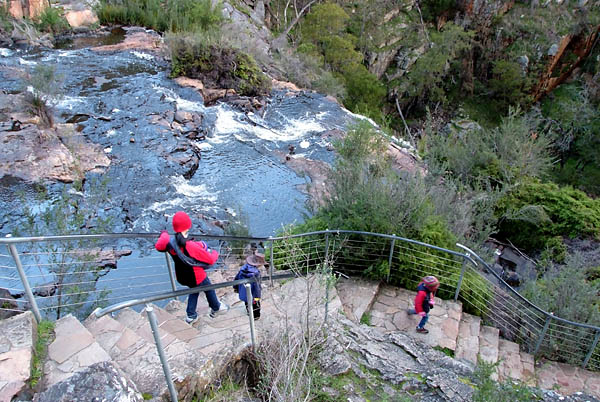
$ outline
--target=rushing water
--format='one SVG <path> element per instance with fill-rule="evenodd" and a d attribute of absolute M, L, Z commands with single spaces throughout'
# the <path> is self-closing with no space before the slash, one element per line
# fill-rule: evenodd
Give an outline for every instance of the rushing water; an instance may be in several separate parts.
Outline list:
<path fill-rule="evenodd" d="M 336 128 L 344 129 L 355 116 L 320 94 L 303 92 L 289 96 L 282 92 L 274 92 L 260 116 L 242 112 L 225 103 L 205 108 L 201 97 L 195 90 L 181 87 L 169 78 L 169 66 L 163 59 L 147 52 L 134 50 L 105 52 L 91 50 L 92 46 L 114 43 L 122 38 L 122 33 L 115 31 L 111 37 L 81 38 L 61 43 L 62 48 L 31 51 L 0 50 L 0 66 L 30 71 L 39 63 L 55 65 L 58 73 L 64 76 L 64 97 L 55 107 L 56 121 L 78 123 L 77 132 L 87 140 L 100 145 L 111 159 L 111 165 L 101 177 L 108 179 L 108 193 L 98 212 L 114 218 L 112 232 L 154 232 L 170 228 L 170 216 L 179 209 L 187 210 L 193 218 L 197 229 L 218 234 L 218 228 L 200 222 L 200 216 L 227 221 L 242 221 L 254 236 L 272 236 L 281 226 L 302 219 L 307 197 L 297 188 L 307 181 L 283 164 L 275 152 L 287 153 L 289 145 L 293 145 L 298 153 L 310 158 L 332 162 L 333 156 L 320 136 L 324 131 Z M 168 158 L 166 150 L 176 146 L 177 140 L 173 133 L 152 122 L 153 115 L 163 116 L 176 109 L 203 114 L 202 129 L 207 135 L 198 145 L 202 151 L 198 169 L 190 179 L 185 179 L 180 166 Z M 31 184 L 6 177 L 0 180 L 0 234 L 10 233 L 18 223 L 22 196 L 31 207 L 36 207 L 35 190 Z M 0 89 L 10 92 L 19 92 L 24 84 L 5 68 L 0 68 Z M 51 193 L 70 185 L 54 184 L 49 186 Z"/>

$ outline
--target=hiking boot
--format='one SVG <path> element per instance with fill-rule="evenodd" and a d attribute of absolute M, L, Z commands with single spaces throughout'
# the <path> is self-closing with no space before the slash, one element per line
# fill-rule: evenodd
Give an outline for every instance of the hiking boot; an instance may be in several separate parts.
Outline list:
<path fill-rule="evenodd" d="M 219 310 L 211 310 L 210 314 L 209 312 L 209 317 L 212 318 L 214 318 L 218 316 L 219 315 L 227 313 L 229 311 L 230 307 L 229 305 L 222 301 L 220 301 L 220 306 Z"/>
<path fill-rule="evenodd" d="M 428 330 L 424 328 L 416 327 L 416 332 L 426 334 L 430 332 Z"/>
<path fill-rule="evenodd" d="M 186 316 L 185 322 L 190 325 L 191 325 L 198 321 L 199 320 L 199 316 L 197 316 L 193 318 L 187 317 Z"/>

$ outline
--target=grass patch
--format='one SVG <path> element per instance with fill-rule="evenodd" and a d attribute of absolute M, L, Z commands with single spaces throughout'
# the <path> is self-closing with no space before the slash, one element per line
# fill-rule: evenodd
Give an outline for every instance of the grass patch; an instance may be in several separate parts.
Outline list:
<path fill-rule="evenodd" d="M 360 322 L 361 324 L 365 324 L 366 325 L 371 326 L 371 313 L 369 312 L 365 312 L 361 317 Z"/>
<path fill-rule="evenodd" d="M 43 367 L 47 354 L 47 348 L 54 338 L 54 322 L 45 320 L 43 320 L 38 324 L 37 331 L 37 339 L 34 348 L 33 363 L 32 361 L 31 376 L 29 382 L 30 388 L 35 388 L 39 382 L 43 374 Z"/>
<path fill-rule="evenodd" d="M 454 358 L 455 353 L 454 352 L 454 351 L 446 347 L 436 346 L 434 346 L 433 349 L 439 351 L 452 358 Z"/>

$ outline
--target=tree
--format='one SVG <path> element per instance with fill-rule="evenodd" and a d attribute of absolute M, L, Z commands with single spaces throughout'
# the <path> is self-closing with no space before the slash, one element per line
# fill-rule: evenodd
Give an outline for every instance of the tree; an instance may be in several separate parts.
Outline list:
<path fill-rule="evenodd" d="M 432 45 L 414 64 L 398 84 L 399 92 L 419 103 L 446 102 L 447 77 L 449 76 L 453 66 L 463 52 L 471 48 L 471 42 L 474 36 L 473 31 L 466 31 L 461 27 L 453 23 L 447 23 L 442 32 L 431 32 Z"/>
<path fill-rule="evenodd" d="M 47 271 L 52 278 L 52 287 L 56 288 L 56 292 L 45 300 L 47 311 L 54 311 L 56 320 L 71 312 L 81 318 L 86 317 L 94 308 L 103 306 L 109 291 L 96 289 L 96 281 L 106 272 L 98 260 L 100 250 L 96 241 L 87 240 L 77 240 L 33 243 L 25 256 L 31 256 L 42 272 Z M 34 209 L 28 207 L 26 202 L 23 202 L 27 222 L 17 235 L 24 236 L 39 236 L 100 233 L 107 230 L 111 219 L 98 216 L 98 207 L 106 198 L 106 183 L 95 179 L 89 187 L 90 195 L 77 195 L 66 190 L 52 200 L 42 187 L 39 194 L 39 205 Z M 75 189 L 83 190 L 82 183 L 75 183 Z"/>

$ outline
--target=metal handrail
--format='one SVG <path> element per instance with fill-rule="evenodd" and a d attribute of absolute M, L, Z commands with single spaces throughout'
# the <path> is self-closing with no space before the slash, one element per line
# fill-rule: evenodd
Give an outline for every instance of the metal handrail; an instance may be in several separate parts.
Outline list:
<path fill-rule="evenodd" d="M 118 311 L 125 308 L 167 299 L 174 298 L 200 292 L 219 289 L 237 285 L 242 285 L 248 283 L 256 282 L 257 278 L 248 278 L 238 280 L 213 284 L 206 286 L 201 286 L 192 288 L 166 292 L 138 299 L 133 299 L 111 305 L 104 308 L 98 309 L 93 312 L 96 318 Z M 272 279 L 276 280 L 287 279 L 297 277 L 297 275 L 292 273 L 285 274 L 278 274 Z"/>
<path fill-rule="evenodd" d="M 463 275 L 467 266 L 464 262 L 468 261 L 476 268 L 480 262 L 484 270 L 489 273 L 498 281 L 499 287 L 484 277 L 483 278 L 498 290 L 503 289 L 527 310 L 530 315 L 536 312 L 546 319 L 530 328 L 534 331 L 526 336 L 522 341 L 536 344 L 535 351 L 539 348 L 543 341 L 549 328 L 556 332 L 556 327 L 551 327 L 550 323 L 554 320 L 559 323 L 574 327 L 594 331 L 589 335 L 595 338 L 591 348 L 585 358 L 583 363 L 585 368 L 593 354 L 596 363 L 595 350 L 600 332 L 600 327 L 593 325 L 571 321 L 554 315 L 537 306 L 519 293 L 504 281 L 500 275 L 491 268 L 489 264 L 473 251 L 463 245 L 457 244 L 465 253 L 451 250 L 414 240 L 393 235 L 360 231 L 344 230 L 325 230 L 292 235 L 263 237 L 220 236 L 201 234 L 193 234 L 194 238 L 206 240 L 264 242 L 270 249 L 269 279 L 273 282 L 274 256 L 274 249 L 277 242 L 288 239 L 305 238 L 312 236 L 324 236 L 325 255 L 329 254 L 329 242 L 331 235 L 356 235 L 366 237 L 376 237 L 391 240 L 389 255 L 384 256 L 376 255 L 376 258 L 383 258 L 387 259 L 391 271 L 394 250 L 403 248 L 398 242 L 420 246 L 458 257 L 464 260 L 456 288 L 455 301 L 458 297 L 461 287 Z M 155 239 L 160 233 L 114 233 L 110 234 L 49 236 L 19 237 L 10 237 L 0 238 L 0 245 L 5 243 L 16 262 L 16 266 L 25 288 L 25 293 L 38 320 L 39 312 L 27 281 L 27 276 L 22 273 L 23 268 L 18 260 L 20 255 L 16 252 L 15 245 L 20 243 L 33 242 L 80 240 L 125 239 Z M 171 266 L 169 270 L 172 292 L 157 294 L 144 298 L 131 300 L 110 306 L 115 311 L 122 308 L 211 289 L 216 289 L 236 284 L 249 283 L 243 281 L 222 283 L 200 288 L 186 289 L 177 291 Z M 511 310 L 499 316 L 489 317 L 493 320 L 500 320 L 495 324 L 502 326 L 502 320 L 506 317 L 517 321 L 506 321 L 506 324 L 515 328 L 519 325 L 518 320 L 523 318 Z M 313 249 L 318 251 L 324 245 L 315 240 Z M 475 293 L 473 302 L 479 303 L 477 297 L 482 298 Z M 481 291 L 475 287 L 469 288 L 471 292 Z M 426 260 L 421 269 L 428 269 Z M 550 339 L 560 339 L 555 335 L 550 335 Z M 444 268 L 434 267 L 443 273 Z M 481 275 L 478 269 L 473 272 Z M 589 346 L 586 340 L 585 347 Z"/>

